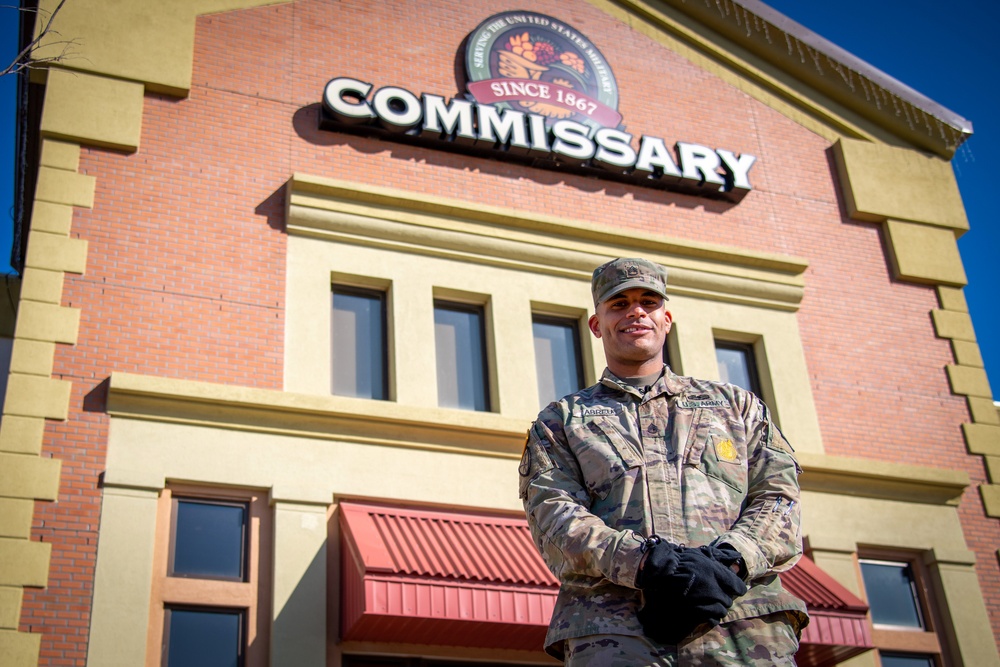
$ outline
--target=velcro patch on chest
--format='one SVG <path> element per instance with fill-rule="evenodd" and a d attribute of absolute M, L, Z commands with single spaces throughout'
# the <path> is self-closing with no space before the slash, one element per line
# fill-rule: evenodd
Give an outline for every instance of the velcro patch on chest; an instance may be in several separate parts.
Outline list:
<path fill-rule="evenodd" d="M 685 409 L 710 408 L 727 407 L 727 402 L 721 399 L 703 398 L 697 398 L 693 399 L 689 398 L 682 398 L 677 401 L 677 407 Z"/>
<path fill-rule="evenodd" d="M 613 408 L 605 406 L 594 406 L 592 407 L 584 407 L 582 411 L 582 417 L 610 416 L 614 416 L 616 413 Z"/>

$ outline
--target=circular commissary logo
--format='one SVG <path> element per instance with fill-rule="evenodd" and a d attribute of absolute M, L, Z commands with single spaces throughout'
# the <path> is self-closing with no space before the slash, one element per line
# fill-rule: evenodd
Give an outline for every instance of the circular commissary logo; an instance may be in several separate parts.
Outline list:
<path fill-rule="evenodd" d="M 572 27 L 549 16 L 525 11 L 509 11 L 494 15 L 482 22 L 469 36 L 466 52 L 468 90 L 477 102 L 520 110 L 546 117 L 548 124 L 561 120 L 572 120 L 597 128 L 603 127 L 618 128 L 622 118 L 618 111 L 618 88 L 611 69 L 601 53 L 586 37 Z"/>

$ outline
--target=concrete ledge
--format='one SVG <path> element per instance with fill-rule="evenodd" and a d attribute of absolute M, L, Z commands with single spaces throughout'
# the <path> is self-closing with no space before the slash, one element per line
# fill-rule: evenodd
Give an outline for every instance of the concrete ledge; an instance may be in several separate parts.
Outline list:
<path fill-rule="evenodd" d="M 506 458 L 520 458 L 529 421 L 503 417 L 498 414 L 436 408 L 407 406 L 385 401 L 372 401 L 336 396 L 321 396 L 120 373 L 111 375 L 108 391 L 108 413 L 115 417 L 203 425 L 247 431 L 337 440 L 347 438 L 357 442 L 450 451 Z"/>
<path fill-rule="evenodd" d="M 69 238 L 64 236 L 42 232 L 31 231 L 29 234 L 25 265 L 36 268 L 80 274 L 85 273 L 88 244 L 86 240 Z"/>
<path fill-rule="evenodd" d="M 80 313 L 79 309 L 50 304 L 22 301 L 20 305 L 17 324 L 15 330 L 15 337 L 39 341 L 75 344 L 78 337 Z"/>
<path fill-rule="evenodd" d="M 959 395 L 974 396 L 986 398 L 992 398 L 992 392 L 985 369 L 981 368 L 953 365 L 947 365 L 945 369 L 948 377 L 952 392 Z"/>
<path fill-rule="evenodd" d="M 24 633 L 11 630 L 0 630 L 0 654 L 4 659 L 4 667 L 37 667 L 40 651 L 41 635 L 36 633 Z"/>
<path fill-rule="evenodd" d="M 4 421 L 9 414 L 24 417 L 38 417 L 63 420 L 67 419 L 72 382 L 12 373 L 8 379 L 7 393 L 4 405 Z"/>
<path fill-rule="evenodd" d="M 5 413 L 0 423 L 0 452 L 7 452 L 36 455 L 40 453 L 44 435 L 45 419 L 38 417 L 24 417 Z"/>
<path fill-rule="evenodd" d="M 804 471 L 799 480 L 802 490 L 921 503 L 957 506 L 965 489 L 970 483 L 969 475 L 963 471 L 897 464 L 877 461 L 800 452 L 796 455 Z"/>
<path fill-rule="evenodd" d="M 7 453 L 0 453 L 0 497 L 17 499 L 56 500 L 58 496 L 61 460 L 36 456 Z M 0 558 L 0 564 L 4 559 Z"/>
<path fill-rule="evenodd" d="M 962 427 L 968 449 L 971 453 L 989 456 L 1000 456 L 1000 426 L 988 424 L 971 424 L 965 423 Z"/>
<path fill-rule="evenodd" d="M 20 539 L 0 538 L 0 586 L 24 586 L 43 587 L 47 586 L 47 581 L 52 544 Z"/>

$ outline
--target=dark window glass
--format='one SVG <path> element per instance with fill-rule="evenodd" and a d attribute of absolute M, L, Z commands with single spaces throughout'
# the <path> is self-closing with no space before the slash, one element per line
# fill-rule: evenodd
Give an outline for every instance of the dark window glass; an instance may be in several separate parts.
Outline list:
<path fill-rule="evenodd" d="M 914 654 L 894 653 L 881 652 L 880 656 L 882 667 L 935 667 L 935 660 L 930 656 Z"/>
<path fill-rule="evenodd" d="M 752 345 L 747 344 L 716 341 L 716 354 L 721 380 L 748 390 L 759 396 L 760 392 L 760 386 L 755 364 Z"/>
<path fill-rule="evenodd" d="M 864 585 L 868 598 L 873 623 L 879 625 L 899 626 L 913 628 L 923 628 L 924 624 L 921 616 L 912 568 L 908 563 L 900 562 L 862 560 L 860 563 Z"/>
<path fill-rule="evenodd" d="M 582 365 L 580 357 L 579 330 L 576 320 L 537 316 L 533 320 L 534 345 L 540 406 L 544 406 L 553 401 L 582 388 Z"/>
<path fill-rule="evenodd" d="M 246 556 L 246 526 L 247 508 L 246 504 L 201 500 L 177 499 L 176 504 L 174 534 L 172 549 L 170 575 L 177 576 L 243 580 Z"/>
<path fill-rule="evenodd" d="M 243 612 L 234 610 L 211 610 L 172 608 L 167 607 L 166 612 L 165 648 L 166 652 L 164 664 L 168 667 L 240 667 L 243 663 Z"/>
<path fill-rule="evenodd" d="M 489 409 L 483 309 L 475 306 L 435 302 L 435 331 L 437 375 L 439 406 L 484 411 Z"/>
<path fill-rule="evenodd" d="M 385 294 L 377 291 L 333 286 L 332 346 L 332 390 L 333 394 L 383 400 L 387 398 L 387 350 L 385 328 Z"/>

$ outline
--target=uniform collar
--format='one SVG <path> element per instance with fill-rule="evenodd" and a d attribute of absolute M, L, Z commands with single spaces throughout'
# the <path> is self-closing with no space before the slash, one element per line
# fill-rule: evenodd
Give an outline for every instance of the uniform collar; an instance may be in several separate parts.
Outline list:
<path fill-rule="evenodd" d="M 650 398 L 663 394 L 674 395 L 680 394 L 686 386 L 681 377 L 672 372 L 668 366 L 664 365 L 664 371 L 660 377 L 651 387 L 646 396 Z M 641 399 L 643 398 L 642 393 L 636 388 L 614 375 L 609 369 L 605 368 L 600 383 L 606 387 L 621 392 L 627 393 Z"/>

